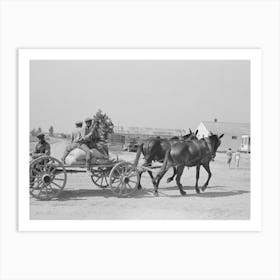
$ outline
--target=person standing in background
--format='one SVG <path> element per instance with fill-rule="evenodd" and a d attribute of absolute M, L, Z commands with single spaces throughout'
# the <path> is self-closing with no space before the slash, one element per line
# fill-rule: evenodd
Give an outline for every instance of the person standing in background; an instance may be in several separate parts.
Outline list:
<path fill-rule="evenodd" d="M 226 154 L 227 156 L 227 163 L 230 169 L 231 162 L 232 160 L 232 152 L 231 148 L 229 148 Z"/>
<path fill-rule="evenodd" d="M 235 160 L 236 168 L 239 168 L 240 154 L 240 152 L 238 148 L 235 154 Z"/>

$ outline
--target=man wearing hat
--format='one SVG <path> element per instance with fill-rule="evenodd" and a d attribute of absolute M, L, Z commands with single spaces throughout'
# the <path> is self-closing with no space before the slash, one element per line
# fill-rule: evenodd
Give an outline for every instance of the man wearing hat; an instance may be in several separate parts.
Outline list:
<path fill-rule="evenodd" d="M 80 142 L 82 139 L 82 125 L 83 125 L 82 121 L 79 121 L 75 122 L 76 127 L 74 131 L 72 132 L 71 137 L 71 144 L 69 144 L 66 148 L 64 153 L 61 159 L 64 164 L 65 162 L 65 160 L 69 153 L 74 149 L 80 147 Z"/>
<path fill-rule="evenodd" d="M 94 135 L 96 131 L 96 129 L 95 125 L 92 125 L 92 118 L 86 118 L 85 121 L 85 126 L 82 130 L 82 139 L 81 139 L 79 148 L 83 150 L 86 154 L 86 167 L 89 172 L 90 172 L 90 168 L 91 154 L 90 149 L 94 147 Z"/>
<path fill-rule="evenodd" d="M 42 133 L 41 133 L 37 135 L 37 137 L 39 140 L 39 141 L 36 145 L 34 150 L 31 154 L 31 156 L 34 160 L 35 159 L 43 155 L 50 155 L 50 145 L 49 143 L 45 141 L 45 135 Z"/>

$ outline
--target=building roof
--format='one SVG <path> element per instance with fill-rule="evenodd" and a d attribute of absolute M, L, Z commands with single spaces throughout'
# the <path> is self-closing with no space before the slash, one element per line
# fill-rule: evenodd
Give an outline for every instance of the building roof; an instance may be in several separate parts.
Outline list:
<path fill-rule="evenodd" d="M 222 133 L 230 135 L 250 135 L 250 123 L 241 123 L 221 122 L 218 121 L 216 122 L 203 121 L 202 123 L 209 132 L 211 131 L 212 133 L 216 134 L 220 134 Z"/>
<path fill-rule="evenodd" d="M 115 133 L 132 134 L 154 135 L 158 135 L 175 136 L 185 134 L 185 131 L 181 129 L 166 128 L 162 128 L 142 127 L 135 127 L 131 126 L 127 127 L 122 126 L 120 127 L 115 127 L 114 129 Z"/>

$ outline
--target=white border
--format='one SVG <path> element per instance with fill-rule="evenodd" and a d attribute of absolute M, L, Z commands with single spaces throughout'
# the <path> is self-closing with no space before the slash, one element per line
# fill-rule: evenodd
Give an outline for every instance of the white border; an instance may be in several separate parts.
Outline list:
<path fill-rule="evenodd" d="M 18 231 L 78 231 L 123 231 L 172 231 L 207 231 L 262 231 L 262 155 L 260 152 L 262 149 L 262 94 L 261 49 L 18 49 L 18 93 L 19 103 L 18 126 L 19 159 L 18 164 L 19 176 L 18 197 L 19 195 L 18 216 Z M 30 220 L 29 215 L 29 190 L 28 186 L 29 179 L 28 175 L 29 165 L 29 89 L 29 70 L 30 60 L 250 60 L 251 64 L 251 138 L 253 139 L 251 150 L 251 203 L 250 220 L 167 220 L 94 220 Z"/>

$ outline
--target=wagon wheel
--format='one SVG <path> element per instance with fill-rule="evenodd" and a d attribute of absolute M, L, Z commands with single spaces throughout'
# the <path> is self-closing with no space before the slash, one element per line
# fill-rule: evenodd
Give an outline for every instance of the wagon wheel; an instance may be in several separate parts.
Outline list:
<path fill-rule="evenodd" d="M 99 187 L 101 188 L 105 188 L 109 186 L 109 181 L 108 177 L 110 173 L 111 167 L 98 167 L 96 168 L 92 168 L 91 171 L 92 173 L 91 178 L 94 184 Z"/>
<path fill-rule="evenodd" d="M 133 168 L 133 164 L 128 162 L 121 162 L 117 164 L 112 168 L 112 169 L 109 176 L 109 181 L 111 189 L 114 194 L 118 196 L 130 196 L 137 188 L 139 184 L 140 180 L 139 172 Z"/>
<path fill-rule="evenodd" d="M 30 195 L 40 200 L 48 200 L 52 198 L 57 197 L 61 192 L 65 186 L 67 179 L 67 174 L 63 164 L 55 158 L 48 156 L 43 156 L 33 160 L 30 164 L 30 185 L 29 189 L 30 191 Z"/>

